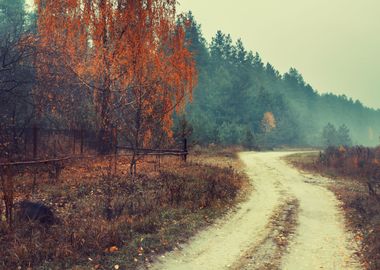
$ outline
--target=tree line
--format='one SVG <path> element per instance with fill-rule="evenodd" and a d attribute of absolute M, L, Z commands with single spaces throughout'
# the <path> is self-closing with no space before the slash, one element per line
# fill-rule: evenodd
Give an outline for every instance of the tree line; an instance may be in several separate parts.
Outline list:
<path fill-rule="evenodd" d="M 259 54 L 247 50 L 240 39 L 234 42 L 229 34 L 218 31 L 209 44 L 203 36 L 201 28 L 190 11 L 184 18 L 182 22 L 191 22 L 186 29 L 186 37 L 190 42 L 189 50 L 193 52 L 199 74 L 198 84 L 194 92 L 193 103 L 188 105 L 186 117 L 193 128 L 192 138 L 194 142 L 202 144 L 217 143 L 225 145 L 238 144 L 271 147 L 286 145 L 291 146 L 326 146 L 325 127 L 329 123 L 335 126 L 342 127 L 342 132 L 348 132 L 349 140 L 344 138 L 343 143 L 349 143 L 372 145 L 378 144 L 378 134 L 380 134 L 380 110 L 376 110 L 365 107 L 359 100 L 355 101 L 343 95 L 339 96 L 332 94 L 320 94 L 308 84 L 304 80 L 302 76 L 296 69 L 292 68 L 284 74 L 280 74 L 270 63 L 264 63 Z M 270 112 L 275 122 L 275 127 L 269 130 L 262 124 Z M 341 143 L 336 139 L 328 143 Z"/>
<path fill-rule="evenodd" d="M 324 127 L 328 124 L 343 128 L 349 138 L 342 141 L 371 145 L 376 144 L 380 126 L 380 111 L 365 107 L 358 101 L 331 94 L 320 94 L 304 81 L 301 74 L 294 68 L 281 75 L 271 64 L 263 62 L 259 54 L 247 50 L 241 40 L 233 41 L 230 35 L 218 31 L 209 44 L 203 36 L 201 28 L 191 13 L 176 16 L 176 1 L 133 1 L 123 0 L 67 1 L 35 0 L 36 9 L 32 12 L 25 12 L 25 0 L 1 0 L 0 5 L 0 140 L 1 158 L 18 159 L 21 152 L 20 143 L 25 137 L 25 128 L 37 125 L 44 127 L 76 130 L 83 129 L 94 131 L 98 137 L 100 153 L 108 153 L 113 149 L 115 130 L 122 141 L 131 148 L 156 148 L 169 143 L 176 137 L 189 137 L 193 143 L 201 144 L 242 145 L 252 149 L 264 147 L 289 146 L 318 146 L 327 144 Z M 342 143 L 340 139 L 331 139 L 333 143 Z M 131 166 L 137 162 L 134 156 Z"/>

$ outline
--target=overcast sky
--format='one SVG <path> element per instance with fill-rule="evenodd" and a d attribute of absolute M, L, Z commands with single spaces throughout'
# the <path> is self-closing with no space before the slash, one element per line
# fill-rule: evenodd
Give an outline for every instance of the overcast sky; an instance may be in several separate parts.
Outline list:
<path fill-rule="evenodd" d="M 270 62 L 282 73 L 287 71 L 290 67 L 294 67 L 302 73 L 305 80 L 320 92 L 332 92 L 338 94 L 345 94 L 350 97 L 361 100 L 365 105 L 376 108 L 380 108 L 380 0 L 212 0 L 180 0 L 179 12 L 191 10 L 197 20 L 202 26 L 203 34 L 209 42 L 218 29 L 231 34 L 234 39 L 242 38 L 247 49 L 259 52 L 265 62 Z"/>

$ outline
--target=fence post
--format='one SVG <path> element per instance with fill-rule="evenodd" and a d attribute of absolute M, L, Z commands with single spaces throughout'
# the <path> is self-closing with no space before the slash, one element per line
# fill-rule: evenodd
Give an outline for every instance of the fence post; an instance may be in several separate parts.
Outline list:
<path fill-rule="evenodd" d="M 84 132 L 83 127 L 80 132 L 80 154 L 83 155 L 84 138 Z"/>
<path fill-rule="evenodd" d="M 76 147 L 76 131 L 74 128 L 72 132 L 73 138 L 73 147 L 72 152 L 73 150 L 73 155 L 75 155 Z"/>
<path fill-rule="evenodd" d="M 28 138 L 29 133 L 28 135 L 28 133 L 29 129 L 25 129 L 24 134 L 24 155 L 26 160 L 28 156 L 27 148 Z"/>
<path fill-rule="evenodd" d="M 183 153 L 184 151 L 183 157 L 183 161 L 186 162 L 187 160 L 188 150 L 187 143 L 187 139 L 185 138 L 183 138 Z"/>
<path fill-rule="evenodd" d="M 57 136 L 55 131 L 52 132 L 53 140 L 53 157 L 56 158 L 57 156 L 57 148 L 56 150 L 57 146 Z"/>
<path fill-rule="evenodd" d="M 1 169 L 3 169 L 1 177 L 1 181 L 3 192 L 3 197 L 5 208 L 5 213 L 6 221 L 7 221 L 10 228 L 12 228 L 13 224 L 13 215 L 12 213 L 13 209 L 14 193 L 13 172 L 11 166 L 7 166 L 7 167 Z"/>
<path fill-rule="evenodd" d="M 34 123 L 33 128 L 33 160 L 35 160 L 37 159 L 38 143 L 38 129 L 36 125 Z M 37 172 L 35 168 L 33 171 L 33 185 L 32 190 L 34 193 L 36 186 L 37 176 Z"/>
<path fill-rule="evenodd" d="M 33 125 L 33 159 L 35 160 L 37 159 L 38 145 L 38 129 L 36 125 Z"/>
<path fill-rule="evenodd" d="M 114 172 L 115 176 L 117 172 L 117 159 L 118 143 L 118 138 L 117 129 L 115 126 L 113 129 L 113 137 L 114 153 Z"/>

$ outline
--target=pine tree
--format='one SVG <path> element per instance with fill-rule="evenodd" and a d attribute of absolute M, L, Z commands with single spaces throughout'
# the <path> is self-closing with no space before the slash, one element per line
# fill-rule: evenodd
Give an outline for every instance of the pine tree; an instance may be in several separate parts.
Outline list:
<path fill-rule="evenodd" d="M 339 140 L 337 131 L 335 127 L 335 126 L 330 123 L 328 123 L 324 128 L 322 134 L 323 145 L 326 147 L 332 146 L 336 146 L 339 144 Z"/>
<path fill-rule="evenodd" d="M 338 140 L 339 144 L 345 146 L 351 146 L 352 144 L 352 140 L 350 136 L 350 131 L 346 125 L 344 124 L 340 126 L 337 132 Z"/>

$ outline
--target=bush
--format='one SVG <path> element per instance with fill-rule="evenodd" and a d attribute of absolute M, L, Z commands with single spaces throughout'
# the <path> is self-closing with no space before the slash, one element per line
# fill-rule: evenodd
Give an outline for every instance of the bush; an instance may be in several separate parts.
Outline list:
<path fill-rule="evenodd" d="M 321 153 L 315 165 L 318 171 L 328 171 L 345 178 L 354 179 L 360 182 L 362 188 L 355 189 L 350 185 L 343 190 L 337 191 L 341 198 L 345 203 L 346 210 L 349 212 L 349 219 L 355 229 L 361 232 L 362 246 L 362 256 L 367 269 L 374 270 L 380 269 L 380 147 L 376 148 L 370 148 L 357 146 L 355 147 L 330 147 Z"/>
<path fill-rule="evenodd" d="M 369 148 L 360 146 L 352 147 L 329 147 L 323 152 L 321 152 L 317 163 L 321 166 L 334 169 L 339 175 L 357 178 L 365 183 L 368 187 L 369 193 L 380 198 L 379 186 L 380 184 L 380 148 Z"/>

